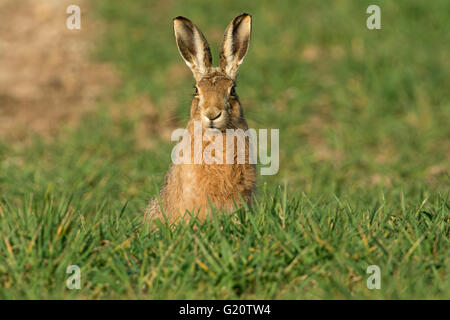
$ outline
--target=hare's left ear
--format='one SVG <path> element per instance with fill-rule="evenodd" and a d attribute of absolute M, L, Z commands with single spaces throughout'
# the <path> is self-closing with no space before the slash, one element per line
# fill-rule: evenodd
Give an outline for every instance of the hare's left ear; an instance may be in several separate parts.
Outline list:
<path fill-rule="evenodd" d="M 251 16 L 245 13 L 234 18 L 227 28 L 225 32 L 220 51 L 220 57 L 219 68 L 231 78 L 235 80 L 239 66 L 243 61 L 247 53 L 249 45 L 251 29 Z"/>
<path fill-rule="evenodd" d="M 174 19 L 174 30 L 177 44 L 180 54 L 193 73 L 194 77 L 197 81 L 201 79 L 203 75 L 207 73 L 210 69 L 212 64 L 212 59 L 210 49 L 208 43 L 199 28 L 187 18 L 179 16 Z"/>

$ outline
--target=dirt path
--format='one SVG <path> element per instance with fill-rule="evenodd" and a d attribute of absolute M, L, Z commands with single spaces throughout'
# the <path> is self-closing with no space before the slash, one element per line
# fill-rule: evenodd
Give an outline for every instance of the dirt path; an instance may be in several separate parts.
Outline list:
<path fill-rule="evenodd" d="M 51 137 L 63 126 L 76 124 L 82 115 L 96 106 L 96 102 L 118 84 L 118 78 L 109 65 L 92 61 L 89 56 L 96 38 L 99 34 L 99 25 L 90 18 L 92 14 L 84 1 L 48 0 L 0 0 L 0 140 L 11 141 L 25 141 L 36 134 L 46 137 Z M 66 26 L 67 13 L 66 8 L 71 4 L 78 4 L 82 12 L 82 30 L 69 30 Z"/>

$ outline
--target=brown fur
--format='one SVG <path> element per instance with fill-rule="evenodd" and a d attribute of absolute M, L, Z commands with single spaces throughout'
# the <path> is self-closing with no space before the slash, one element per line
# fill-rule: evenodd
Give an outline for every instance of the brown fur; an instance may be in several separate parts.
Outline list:
<path fill-rule="evenodd" d="M 176 38 L 180 53 L 192 71 L 196 80 L 197 91 L 191 105 L 190 119 L 187 125 L 187 129 L 192 138 L 194 134 L 194 121 L 201 121 L 203 134 L 207 128 L 215 128 L 222 133 L 224 150 L 226 145 L 225 129 L 248 129 L 238 97 L 234 91 L 237 69 L 242 62 L 247 51 L 250 34 L 250 15 L 243 14 L 235 18 L 230 24 L 225 33 L 221 51 L 220 68 L 211 68 L 209 46 L 200 31 L 192 22 L 185 18 L 179 17 L 174 20 Z M 187 211 L 193 214 L 198 214 L 199 219 L 205 219 L 211 211 L 211 206 L 217 209 L 229 212 L 242 204 L 242 198 L 249 206 L 255 190 L 256 176 L 256 170 L 255 165 L 249 163 L 249 141 L 246 137 L 245 144 L 245 164 L 237 164 L 237 157 L 239 144 L 235 143 L 235 147 L 233 155 L 235 159 L 234 164 L 225 164 L 226 155 L 225 150 L 223 154 L 224 164 L 172 164 L 169 169 L 164 185 L 160 192 L 162 208 L 165 216 L 172 222 L 185 217 Z M 146 211 L 146 216 L 151 219 L 163 217 L 158 199 L 154 197 Z M 202 142 L 202 151 L 208 146 L 210 142 Z M 194 150 L 194 142 L 191 138 L 191 150 Z M 194 153 L 190 152 L 193 163 Z M 233 29 L 237 27 L 243 27 L 237 31 Z"/>

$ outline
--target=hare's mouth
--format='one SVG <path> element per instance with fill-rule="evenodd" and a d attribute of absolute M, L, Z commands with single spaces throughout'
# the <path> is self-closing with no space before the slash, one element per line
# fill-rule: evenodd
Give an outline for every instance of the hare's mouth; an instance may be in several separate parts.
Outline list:
<path fill-rule="evenodd" d="M 211 121 L 205 125 L 206 128 L 211 129 L 217 129 L 221 131 L 224 129 L 225 125 L 226 124 L 222 121 Z"/>
<path fill-rule="evenodd" d="M 220 126 L 213 124 L 209 124 L 207 128 L 210 129 L 214 129 L 222 131 L 223 130 L 222 126 Z"/>
<path fill-rule="evenodd" d="M 219 113 L 213 116 L 203 116 L 203 126 L 204 128 L 215 129 L 221 129 L 223 126 L 223 114 L 224 113 L 220 112 Z"/>

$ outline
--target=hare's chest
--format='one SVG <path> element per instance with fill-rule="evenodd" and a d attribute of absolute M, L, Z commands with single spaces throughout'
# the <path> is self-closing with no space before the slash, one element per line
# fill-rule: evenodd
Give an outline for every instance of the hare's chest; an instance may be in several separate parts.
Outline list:
<path fill-rule="evenodd" d="M 215 203 L 221 203 L 226 200 L 232 198 L 236 190 L 236 185 L 240 178 L 234 174 L 230 165 L 224 165 L 220 166 L 216 165 L 191 165 L 184 168 L 185 171 L 183 175 L 182 188 L 182 196 L 185 203 L 190 204 L 198 203 L 200 205 L 207 204 L 209 200 Z"/>
<path fill-rule="evenodd" d="M 183 198 L 185 201 L 183 202 L 192 202 L 202 194 L 201 186 L 198 180 L 198 175 L 195 171 L 191 170 L 184 170 L 186 171 L 182 176 L 183 178 L 181 186 L 182 188 L 182 194 Z"/>

